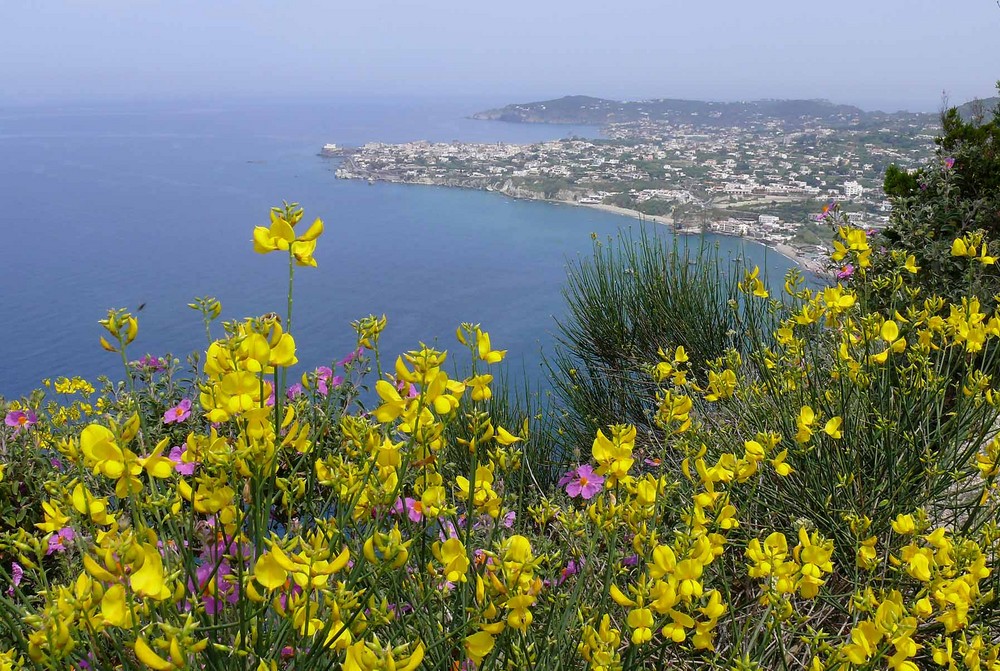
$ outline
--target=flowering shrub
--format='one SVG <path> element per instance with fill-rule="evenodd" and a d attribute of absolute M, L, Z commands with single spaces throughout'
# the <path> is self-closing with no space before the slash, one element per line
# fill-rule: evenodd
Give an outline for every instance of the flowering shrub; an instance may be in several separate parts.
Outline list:
<path fill-rule="evenodd" d="M 745 302 L 728 305 L 745 341 L 701 363 L 680 343 L 664 348 L 643 369 L 654 395 L 642 433 L 632 424 L 609 424 L 576 445 L 562 480 L 543 476 L 554 466 L 530 446 L 544 440 L 532 422 L 498 418 L 494 374 L 505 356 L 479 324 L 462 324 L 456 333 L 469 371 L 460 377 L 445 371 L 453 355 L 421 345 L 382 370 L 379 341 L 387 320 L 373 316 L 354 322 L 358 348 L 335 364 L 291 378 L 297 347 L 291 328 L 294 268 L 314 265 L 321 220 L 300 233 L 301 209 L 286 204 L 253 233 L 256 252 L 289 254 L 288 312 L 226 322 L 218 339 L 210 335 L 222 307 L 210 297 L 195 300 L 210 339 L 196 381 L 182 384 L 170 357 L 128 358 L 141 326 L 126 310 L 109 312 L 101 345 L 122 358 L 126 383 L 97 392 L 84 381 L 56 381 L 53 400 L 44 391 L 6 405 L 0 452 L 4 515 L 16 500 L 27 512 L 0 527 L 0 669 L 346 669 L 651 669 L 670 668 L 799 669 L 1000 669 L 996 588 L 999 398 L 983 368 L 993 360 L 1000 335 L 1000 316 L 984 313 L 974 295 L 954 303 L 910 290 L 909 279 L 921 271 L 910 258 L 890 253 L 889 272 L 874 276 L 867 235 L 842 227 L 835 261 L 854 267 L 850 282 L 812 291 L 792 272 L 778 301 L 753 269 L 738 283 Z M 869 283 L 890 281 L 894 303 L 885 312 L 869 309 Z"/>

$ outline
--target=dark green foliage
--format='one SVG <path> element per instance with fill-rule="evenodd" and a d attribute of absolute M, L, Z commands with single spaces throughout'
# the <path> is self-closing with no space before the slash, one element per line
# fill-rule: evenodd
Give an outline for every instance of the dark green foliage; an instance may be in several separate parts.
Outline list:
<path fill-rule="evenodd" d="M 995 266 L 970 265 L 967 260 L 951 257 L 951 246 L 954 239 L 972 231 L 983 230 L 989 250 L 994 256 L 1000 247 L 1000 107 L 994 110 L 991 118 L 979 117 L 965 119 L 957 108 L 951 108 L 942 115 L 942 135 L 935 140 L 938 146 L 934 162 L 913 175 L 892 165 L 887 169 L 884 188 L 894 204 L 889 226 L 883 233 L 883 242 L 886 247 L 914 255 L 918 265 L 925 270 L 919 275 L 922 289 L 952 299 L 957 298 L 958 286 L 968 293 L 969 287 L 989 305 L 991 296 L 1000 290 L 1000 279 Z"/>
<path fill-rule="evenodd" d="M 547 362 L 563 413 L 560 424 L 561 443 L 569 449 L 588 449 L 598 428 L 617 423 L 634 423 L 642 434 L 654 431 L 649 419 L 655 402 L 655 388 L 649 375 L 650 367 L 658 361 L 658 348 L 672 353 L 678 345 L 683 345 L 691 358 L 691 370 L 704 371 L 706 361 L 721 356 L 729 346 L 739 345 L 739 314 L 730 306 L 739 304 L 738 279 L 723 272 L 728 263 L 719 260 L 717 249 L 689 239 L 660 237 L 644 230 L 637 240 L 631 233 L 607 242 L 595 241 L 593 256 L 570 265 L 565 293 L 569 316 L 559 324 L 558 346 Z"/>
<path fill-rule="evenodd" d="M 942 155 L 953 157 L 955 161 L 953 169 L 960 178 L 956 181 L 962 198 L 973 201 L 984 200 L 984 206 L 977 214 L 977 224 L 988 231 L 992 240 L 1000 237 L 1000 106 L 994 109 L 992 119 L 983 123 L 963 120 L 957 108 L 952 108 L 943 115 L 942 122 L 943 134 L 937 141 Z"/>
<path fill-rule="evenodd" d="M 919 187 L 917 175 L 900 168 L 894 164 L 890 164 L 886 171 L 883 188 L 884 192 L 891 197 L 904 197 L 913 195 L 918 191 Z"/>

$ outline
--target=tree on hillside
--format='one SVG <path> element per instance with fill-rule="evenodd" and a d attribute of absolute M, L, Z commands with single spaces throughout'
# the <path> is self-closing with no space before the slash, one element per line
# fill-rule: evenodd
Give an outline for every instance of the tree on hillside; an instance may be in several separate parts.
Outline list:
<path fill-rule="evenodd" d="M 948 298 L 960 280 L 972 279 L 982 300 L 992 304 L 992 296 L 1000 290 L 1000 277 L 996 265 L 983 264 L 976 269 L 975 277 L 969 278 L 969 265 L 952 255 L 952 243 L 958 237 L 980 231 L 991 255 L 1000 251 L 1000 103 L 988 115 L 973 115 L 965 119 L 956 106 L 942 112 L 942 133 L 936 140 L 936 160 L 912 174 L 891 164 L 885 173 L 884 190 L 894 204 L 889 227 L 883 232 L 882 239 L 887 248 L 901 250 L 916 257 L 917 264 L 929 271 L 921 274 L 924 289 Z"/>

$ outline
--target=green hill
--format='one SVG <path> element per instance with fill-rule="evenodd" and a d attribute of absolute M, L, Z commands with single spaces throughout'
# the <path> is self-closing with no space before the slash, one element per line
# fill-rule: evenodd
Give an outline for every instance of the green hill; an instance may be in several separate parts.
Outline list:
<path fill-rule="evenodd" d="M 523 123 L 604 125 L 610 123 L 655 121 L 690 124 L 696 126 L 727 126 L 774 122 L 781 122 L 787 126 L 802 126 L 819 121 L 829 127 L 862 125 L 882 122 L 890 117 L 912 116 L 905 112 L 891 113 L 867 112 L 855 106 L 834 103 L 824 99 L 786 100 L 767 99 L 750 101 L 724 102 L 672 99 L 657 99 L 637 101 L 620 101 L 577 95 L 550 100 L 510 105 L 473 114 L 471 118 Z"/>

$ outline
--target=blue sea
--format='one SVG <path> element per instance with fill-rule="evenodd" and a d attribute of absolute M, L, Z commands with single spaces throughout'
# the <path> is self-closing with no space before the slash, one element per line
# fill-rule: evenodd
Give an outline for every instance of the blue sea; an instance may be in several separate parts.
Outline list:
<path fill-rule="evenodd" d="M 198 314 L 185 306 L 197 296 L 214 295 L 222 301 L 224 320 L 285 310 L 287 257 L 252 253 L 252 227 L 266 223 L 269 208 L 284 200 L 301 202 L 308 218 L 321 217 L 327 225 L 316 252 L 319 268 L 299 268 L 295 280 L 294 330 L 302 370 L 335 361 L 351 350 L 355 339 L 349 322 L 371 313 L 388 315 L 382 350 L 388 359 L 423 342 L 455 351 L 454 328 L 463 321 L 482 323 L 497 347 L 506 349 L 513 369 L 539 380 L 542 348 L 551 348 L 556 318 L 564 313 L 562 290 L 568 260 L 590 253 L 592 232 L 606 238 L 627 227 L 652 226 L 632 219 L 578 207 L 512 200 L 496 194 L 438 187 L 380 184 L 335 179 L 336 162 L 316 155 L 325 142 L 354 146 L 371 141 L 398 142 L 415 140 L 525 143 L 571 136 L 597 137 L 598 128 L 510 124 L 470 120 L 466 115 L 504 101 L 347 100 L 256 103 L 246 101 L 0 109 L 0 228 L 4 236 L 0 266 L 0 313 L 4 322 L 0 364 L 0 396 L 11 398 L 29 392 L 48 376 L 122 377 L 119 357 L 101 350 L 99 321 L 109 308 L 145 306 L 130 357 L 170 353 L 180 358 L 206 345 Z M 734 239 L 705 236 L 726 254 L 764 264 L 763 247 Z M 770 276 L 782 276 L 790 262 L 772 252 L 766 256 Z"/>

